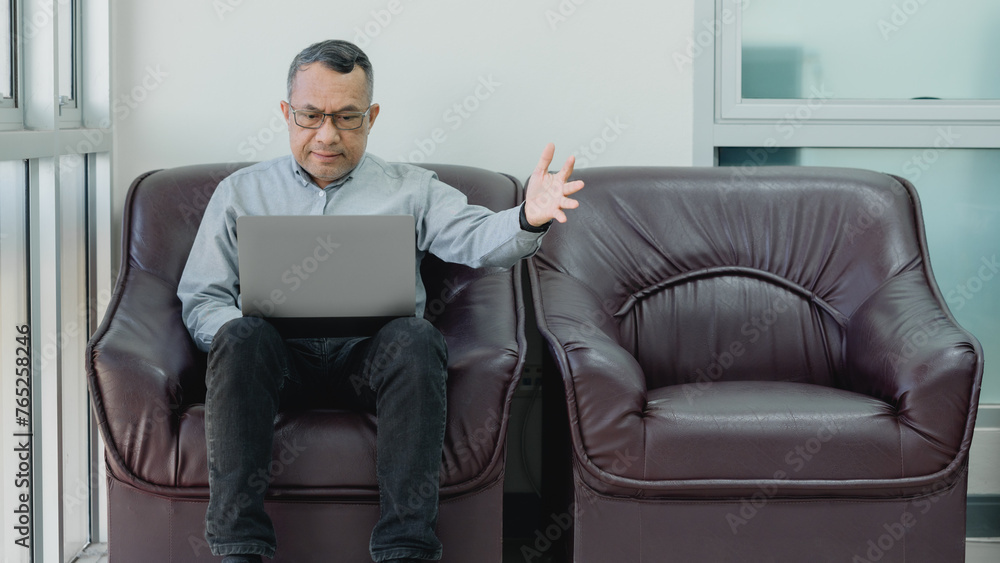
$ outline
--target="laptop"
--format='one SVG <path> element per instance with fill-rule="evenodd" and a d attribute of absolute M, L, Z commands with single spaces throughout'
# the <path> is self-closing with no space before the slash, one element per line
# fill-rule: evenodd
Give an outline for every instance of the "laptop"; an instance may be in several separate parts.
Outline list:
<path fill-rule="evenodd" d="M 244 316 L 265 317 L 287 338 L 342 336 L 370 336 L 391 319 L 415 315 L 415 220 L 411 215 L 243 216 L 237 218 L 237 229 L 241 310 Z"/>

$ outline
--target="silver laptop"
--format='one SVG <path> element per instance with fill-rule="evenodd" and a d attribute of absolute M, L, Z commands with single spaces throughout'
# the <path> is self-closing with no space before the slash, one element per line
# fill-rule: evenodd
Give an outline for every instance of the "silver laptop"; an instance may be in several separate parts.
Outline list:
<path fill-rule="evenodd" d="M 266 317 L 287 337 L 340 336 L 369 336 L 391 319 L 415 315 L 415 220 L 410 215 L 372 215 L 360 216 L 335 215 L 331 216 L 242 216 L 237 219 L 237 229 L 241 307 L 244 316 Z"/>

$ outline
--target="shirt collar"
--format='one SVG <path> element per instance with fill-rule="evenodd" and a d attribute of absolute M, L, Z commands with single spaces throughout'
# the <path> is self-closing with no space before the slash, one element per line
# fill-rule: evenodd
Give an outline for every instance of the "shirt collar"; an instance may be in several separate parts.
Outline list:
<path fill-rule="evenodd" d="M 303 187 L 312 187 L 320 189 L 338 188 L 353 178 L 368 158 L 368 154 L 365 153 L 358 165 L 342 178 L 330 184 L 324 188 L 320 188 L 311 178 L 307 171 L 296 161 L 294 157 L 290 157 L 293 172 Z"/>

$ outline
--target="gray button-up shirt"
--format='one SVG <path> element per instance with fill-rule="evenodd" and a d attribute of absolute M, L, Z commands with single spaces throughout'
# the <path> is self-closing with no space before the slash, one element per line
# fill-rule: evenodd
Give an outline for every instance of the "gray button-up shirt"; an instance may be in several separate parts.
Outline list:
<path fill-rule="evenodd" d="M 407 164 L 388 163 L 367 153 L 356 168 L 344 178 L 324 188 L 319 188 L 290 155 L 251 166 L 235 172 L 219 184 L 207 207 L 178 287 L 184 322 L 199 348 L 207 352 L 215 335 L 226 322 L 241 316 L 236 220 L 241 215 L 324 215 L 410 214 L 416 218 L 416 271 L 415 312 L 418 317 L 423 315 L 426 297 L 419 270 L 422 257 L 429 252 L 446 261 L 476 267 L 490 266 L 509 267 L 521 259 L 532 255 L 539 247 L 542 234 L 521 229 L 518 207 L 495 213 L 483 207 L 468 204 L 465 194 L 438 180 L 433 172 Z"/>

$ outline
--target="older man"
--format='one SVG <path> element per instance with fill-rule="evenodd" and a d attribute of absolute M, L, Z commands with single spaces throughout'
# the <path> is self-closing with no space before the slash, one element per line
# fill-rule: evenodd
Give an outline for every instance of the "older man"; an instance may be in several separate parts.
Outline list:
<path fill-rule="evenodd" d="M 263 504 L 265 491 L 258 477 L 270 464 L 275 417 L 281 404 L 307 394 L 323 394 L 376 412 L 378 423 L 376 453 L 381 515 L 371 535 L 370 551 L 374 561 L 405 562 L 440 559 L 442 547 L 434 532 L 438 512 L 437 495 L 416 509 L 401 505 L 409 492 L 427 486 L 426 476 L 440 471 L 445 423 L 446 346 L 442 335 L 422 317 L 426 299 L 421 278 L 417 276 L 415 317 L 393 320 L 372 337 L 283 339 L 270 324 L 240 315 L 235 223 L 240 215 L 411 214 L 416 218 L 416 263 L 429 251 L 444 260 L 474 266 L 509 266 L 534 253 L 551 221 L 565 222 L 564 210 L 579 205 L 567 196 L 582 188 L 582 182 L 569 182 L 574 160 L 570 158 L 556 175 L 547 172 L 555 147 L 548 145 L 529 181 L 524 205 L 497 213 L 467 203 L 465 196 L 424 169 L 404 164 L 390 164 L 366 152 L 367 139 L 381 109 L 373 101 L 373 71 L 367 56 L 355 44 L 327 40 L 304 49 L 292 62 L 288 76 L 288 101 L 280 102 L 289 130 L 291 155 L 242 169 L 220 183 L 206 211 L 178 289 L 185 323 L 200 349 L 208 352 L 206 414 L 210 494 L 205 533 L 214 555 L 225 556 L 223 563 L 257 562 L 276 551 L 276 538 Z M 376 356 L 378 350 L 405 340 L 407 354 Z"/>

